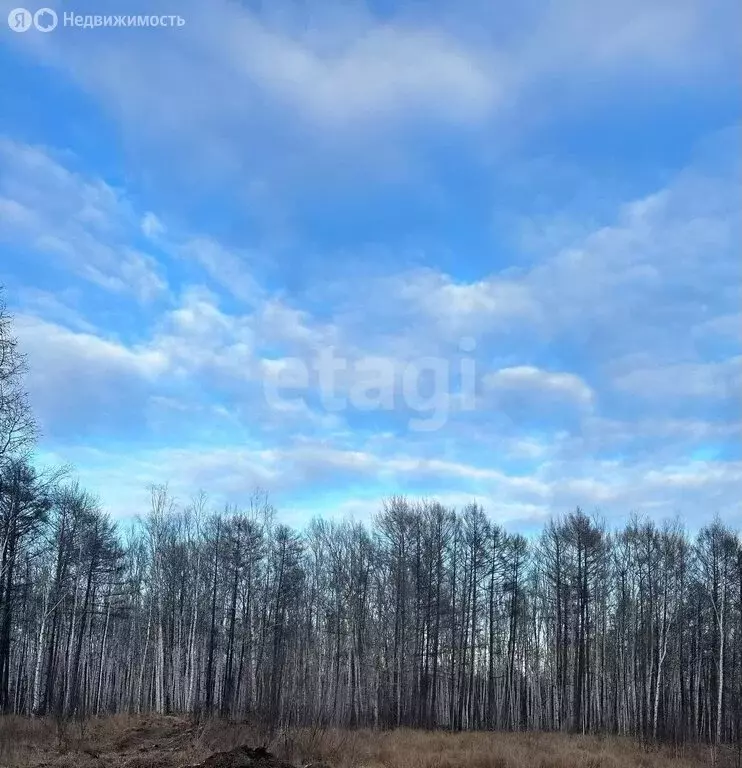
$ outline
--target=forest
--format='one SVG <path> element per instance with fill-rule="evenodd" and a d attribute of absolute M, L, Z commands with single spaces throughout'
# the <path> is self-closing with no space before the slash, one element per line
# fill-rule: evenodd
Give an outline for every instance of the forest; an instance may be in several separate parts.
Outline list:
<path fill-rule="evenodd" d="M 189 500 L 175 499 L 165 483 L 151 488 L 150 508 L 132 511 L 132 521 L 112 521 L 101 501 L 82 488 L 67 468 L 42 467 L 33 454 L 38 432 L 23 388 L 24 357 L 13 335 L 12 317 L 0 310 L 0 712 L 20 715 L 78 717 L 118 713 L 171 713 L 261 719 L 272 726 L 409 727 L 452 730 L 557 731 L 616 734 L 679 743 L 738 743 L 742 738 L 742 548 L 738 534 L 718 519 L 697 531 L 687 531 L 680 520 L 657 523 L 636 513 L 619 529 L 580 509 L 558 512 L 530 537 L 504 530 L 476 502 L 455 511 L 432 499 L 386 498 L 369 524 L 314 519 L 301 531 L 284 526 L 268 495 L 258 490 L 241 505 L 216 506 L 204 492 Z"/>

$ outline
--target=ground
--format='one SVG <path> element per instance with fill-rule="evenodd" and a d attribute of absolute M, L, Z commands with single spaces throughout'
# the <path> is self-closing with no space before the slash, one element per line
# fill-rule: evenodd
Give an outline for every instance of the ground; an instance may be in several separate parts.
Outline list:
<path fill-rule="evenodd" d="M 452 733 L 403 730 L 385 732 L 308 729 L 285 731 L 269 738 L 257 728 L 245 723 L 206 722 L 197 725 L 184 717 L 118 716 L 64 724 L 44 719 L 0 718 L 0 768 L 194 768 L 290 768 L 311 765 L 315 768 L 692 768 L 712 765 L 715 757 L 706 749 L 684 749 L 645 747 L 626 739 L 572 736 L 562 734 Z M 715 762 L 718 767 L 734 766 L 736 755 L 728 751 Z"/>

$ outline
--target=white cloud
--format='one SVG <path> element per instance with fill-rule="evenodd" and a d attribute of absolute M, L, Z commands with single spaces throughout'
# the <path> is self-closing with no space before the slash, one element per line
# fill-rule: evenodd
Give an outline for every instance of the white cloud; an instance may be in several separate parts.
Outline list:
<path fill-rule="evenodd" d="M 726 340 L 740 344 L 742 343 L 742 313 L 738 312 L 729 312 L 701 322 L 694 326 L 692 330 L 693 336 L 701 341 L 717 339 Z"/>
<path fill-rule="evenodd" d="M 436 322 L 440 331 L 449 336 L 503 330 L 520 321 L 531 323 L 539 320 L 542 310 L 527 286 L 517 279 L 495 276 L 471 283 L 457 282 L 450 277 L 431 270 L 419 270 L 401 275 L 389 283 L 396 295 L 397 300 L 404 306 L 410 303 L 414 309 Z"/>
<path fill-rule="evenodd" d="M 148 212 L 142 217 L 141 224 L 142 231 L 149 239 L 157 239 L 159 236 L 164 234 L 166 230 L 163 223 L 160 220 L 153 212 Z"/>
<path fill-rule="evenodd" d="M 235 18 L 226 41 L 226 50 L 236 71 L 297 108 L 304 118 L 321 126 L 344 126 L 383 121 L 402 113 L 418 112 L 417 120 L 422 118 L 421 111 L 444 121 L 477 120 L 487 115 L 497 99 L 497 85 L 492 73 L 487 71 L 486 63 L 442 33 L 400 29 L 392 26 L 374 26 L 329 53 L 312 48 L 309 42 L 268 30 L 245 14 Z"/>
<path fill-rule="evenodd" d="M 30 146 L 0 137 L 0 209 L 6 222 L 0 237 L 12 245 L 21 245 L 43 259 L 46 267 L 56 270 L 64 266 L 86 280 L 115 293 L 132 294 L 142 301 L 147 302 L 163 294 L 167 287 L 153 258 L 129 245 L 131 234 L 136 227 L 132 211 L 126 200 L 100 179 L 84 177 L 67 169 L 44 149 Z"/>
<path fill-rule="evenodd" d="M 650 395 L 668 405 L 673 399 L 731 393 L 739 380 L 739 358 L 708 364 L 698 357 L 687 333 L 677 341 L 678 327 L 707 328 L 705 338 L 721 321 L 726 329 L 735 315 L 723 291 L 736 268 L 726 253 L 733 229 L 723 180 L 697 183 L 698 175 L 685 174 L 665 189 L 624 206 L 614 225 L 603 227 L 528 270 L 496 274 L 467 284 L 429 269 L 364 280 L 361 292 L 351 275 L 343 286 L 347 298 L 325 304 L 334 320 L 319 319 L 301 300 L 270 292 L 251 273 L 248 259 L 213 240 L 161 231 L 162 225 L 144 217 L 156 231 L 158 248 L 195 259 L 207 275 L 217 276 L 219 284 L 245 296 L 244 311 L 225 309 L 218 295 L 204 288 L 186 287 L 175 306 L 159 314 L 142 340 L 121 350 L 135 356 L 152 355 L 163 362 L 162 382 L 208 387 L 241 417 L 252 402 L 263 428 L 292 419 L 308 428 L 336 427 L 345 419 L 311 407 L 314 384 L 309 386 L 308 399 L 280 412 L 269 408 L 261 388 L 264 376 L 295 355 L 311 368 L 321 351 L 331 348 L 352 367 L 354 362 L 377 358 L 398 374 L 406 364 L 430 353 L 453 361 L 463 353 L 455 343 L 470 335 L 476 339 L 477 373 L 486 372 L 496 351 L 495 369 L 483 377 L 484 396 L 477 417 L 484 429 L 501 428 L 498 418 L 510 419 L 509 430 L 541 420 L 545 430 L 590 430 L 583 438 L 601 442 L 587 419 L 598 410 L 606 382 L 625 395 Z M 538 341 L 576 342 L 593 371 L 561 369 L 541 362 Z M 94 329 L 48 302 L 36 305 L 43 315 L 87 333 L 86 344 L 96 337 Z M 80 345 L 71 330 L 60 329 L 48 337 L 80 356 Z M 119 269 L 120 278 L 145 284 L 144 275 L 138 277 L 134 252 Z M 115 200 L 97 180 L 88 180 L 87 200 Z M 710 270 L 703 249 L 710 231 L 719 254 Z M 108 208 L 89 204 L 85 221 L 117 221 L 94 213 Z M 450 430 L 465 429 L 465 414 L 450 412 Z M 720 321 L 709 313 L 704 294 L 716 294 Z M 705 215 L 688 228 L 700 194 Z M 680 264 L 667 280 L 646 279 Z M 690 301 L 673 293 L 691 286 L 694 292 Z M 69 171 L 52 164 L 56 178 L 69 178 Z M 37 345 L 32 354 L 43 362 L 49 354 Z M 338 382 L 343 392 L 353 383 L 347 376 Z M 677 436 L 675 445 L 703 437 Z M 324 306 L 320 290 L 310 306 Z M 44 389 L 47 402 L 60 403 Z M 42 166 L 48 159 L 43 153 L 36 157 Z M 142 217 L 128 217 L 142 227 Z M 106 346 L 101 359 L 111 359 Z M 684 413 L 686 426 L 694 414 Z M 615 363 L 617 349 L 624 353 Z"/>
<path fill-rule="evenodd" d="M 47 322 L 31 316 L 21 315 L 15 318 L 15 326 L 22 343 L 35 364 L 36 377 L 48 380 L 50 385 L 58 386 L 55 382 L 66 378 L 59 369 L 51 370 L 49 366 L 64 365 L 68 373 L 75 370 L 87 370 L 92 365 L 111 370 L 114 375 L 130 373 L 151 380 L 163 374 L 168 368 L 167 358 L 159 351 L 146 348 L 130 348 L 118 342 L 107 340 L 90 333 L 70 331 L 62 326 Z"/>
<path fill-rule="evenodd" d="M 590 387 L 578 376 L 571 373 L 546 371 L 533 366 L 524 365 L 504 368 L 484 376 L 483 381 L 484 389 L 490 392 L 507 392 L 524 393 L 560 400 L 570 400 L 579 404 L 588 405 L 593 401 L 594 394 Z"/>
<path fill-rule="evenodd" d="M 31 404 L 47 440 L 70 434 L 85 434 L 90 430 L 115 430 L 125 424 L 142 426 L 142 408 L 146 395 L 168 368 L 168 360 L 162 353 L 152 348 L 127 346 L 86 331 L 74 331 L 60 325 L 31 316 L 21 315 L 16 318 L 16 330 L 24 353 L 28 355 L 29 367 L 27 383 Z"/>
<path fill-rule="evenodd" d="M 262 291 L 256 279 L 250 272 L 251 254 L 232 250 L 224 247 L 211 238 L 201 237 L 192 237 L 180 243 L 174 243 L 170 246 L 175 253 L 184 258 L 193 260 L 200 265 L 217 286 L 248 304 L 253 304 L 261 298 Z"/>
<path fill-rule="evenodd" d="M 606 91 L 678 84 L 708 88 L 710 83 L 728 83 L 731 62 L 736 61 L 735 6 L 727 0 L 712 5 L 702 0 L 657 0 L 622 3 L 570 0 L 551 7 L 527 2 L 518 14 L 501 1 L 486 9 L 478 2 L 456 4 L 456 13 L 420 4 L 380 18 L 365 3 L 309 9 L 279 0 L 257 11 L 227 0 L 216 0 L 207 6 L 187 0 L 178 7 L 187 24 L 169 34 L 125 40 L 103 31 L 96 36 L 36 36 L 33 40 L 13 41 L 22 51 L 60 69 L 106 105 L 134 146 L 155 149 L 151 161 L 163 153 L 187 162 L 189 182 L 251 168 L 254 182 L 291 183 L 286 156 L 303 169 L 314 152 L 336 156 L 377 174 L 390 156 L 399 167 L 401 154 L 388 149 L 411 130 L 424 132 L 441 127 L 486 128 L 497 137 L 502 121 L 529 122 L 535 113 L 557 111 L 565 92 L 571 104 L 587 102 Z M 295 149 L 299 141 L 303 151 L 299 163 Z"/>
<path fill-rule="evenodd" d="M 612 384 L 618 389 L 644 399 L 666 401 L 681 398 L 695 398 L 712 401 L 733 397 L 738 398 L 742 388 L 742 356 L 737 356 L 720 363 L 702 362 L 647 366 L 640 365 L 616 376 Z"/>
<path fill-rule="evenodd" d="M 557 71 L 578 78 L 578 70 L 606 75 L 617 71 L 633 71 L 651 77 L 692 76 L 716 67 L 730 55 L 733 43 L 729 31 L 724 29 L 726 13 L 734 12 L 730 2 L 712 10 L 700 0 L 632 0 L 619 4 L 606 1 L 570 0 L 557 6 L 538 6 L 539 14 L 533 33 L 524 44 L 522 60 L 533 78 Z M 715 34 L 719 45 L 710 49 L 707 44 Z"/>
<path fill-rule="evenodd" d="M 606 378 L 632 404 L 648 394 L 665 403 L 685 397 L 702 401 L 733 392 L 740 382 L 739 356 L 709 364 L 695 348 L 699 338 L 731 333 L 740 268 L 732 251 L 737 230 L 733 186 L 726 178 L 689 171 L 659 191 L 625 205 L 612 222 L 558 249 L 538 265 L 516 272 L 499 272 L 467 283 L 431 270 L 408 271 L 383 279 L 343 283 L 352 312 L 339 301 L 315 313 L 299 299 L 266 290 L 251 268 L 249 255 L 208 238 L 177 235 L 153 214 L 137 215 L 122 196 L 98 180 L 74 175 L 44 153 L 19 146 L 19 169 L 4 179 L 2 206 L 15 236 L 39 250 L 64 257 L 76 273 L 113 291 L 130 285 L 141 298 L 157 294 L 159 277 L 147 254 L 119 246 L 134 228 L 171 256 L 192 261 L 223 290 L 244 300 L 244 309 L 202 287 L 187 286 L 173 306 L 160 312 L 140 341 L 126 343 L 109 337 L 48 301 L 36 300 L 36 311 L 55 320 L 20 317 L 18 330 L 31 361 L 30 390 L 45 422 L 66 419 L 66 433 L 83 435 L 95 420 L 104 429 L 112 412 L 133 424 L 167 410 L 192 415 L 178 417 L 182 425 L 211 429 L 218 410 L 235 428 L 218 451 L 208 447 L 147 450 L 133 443 L 130 454 L 98 457 L 109 465 L 93 483 L 108 482 L 125 497 L 133 484 L 174 478 L 185 493 L 200 485 L 217 493 L 239 495 L 255 484 L 265 484 L 285 497 L 318 492 L 333 483 L 405 490 L 426 487 L 447 500 L 476 494 L 499 516 L 541 516 L 579 504 L 605 506 L 617 514 L 645 504 L 662 513 L 678 509 L 690 513 L 706 493 L 715 511 L 740 514 L 733 491 L 740 478 L 735 462 L 683 463 L 692 447 L 730 439 L 729 424 L 700 418 L 621 420 L 617 412 L 596 413 L 604 404 Z M 350 361 L 376 356 L 397 366 L 427 352 L 449 354 L 462 335 L 489 336 L 490 344 L 478 344 L 478 360 L 496 352 L 498 368 L 483 380 L 488 394 L 511 418 L 510 435 L 491 434 L 497 415 L 480 409 L 469 422 L 457 413 L 445 435 L 431 436 L 427 447 L 409 442 L 394 429 L 384 449 L 373 450 L 355 433 L 349 444 L 338 437 L 344 419 L 313 410 L 306 402 L 271 412 L 261 398 L 261 376 L 293 354 L 310 361 L 331 345 Z M 534 405 L 554 406 L 556 414 L 575 413 L 579 422 L 560 432 L 538 411 L 545 434 L 518 443 L 523 413 L 529 417 Z M 282 428 L 289 424 L 300 432 L 324 431 L 325 443 L 291 443 Z M 275 427 L 275 434 L 245 448 L 233 435 L 253 433 Z M 589 371 L 557 361 L 563 344 Z M 478 461 L 467 455 L 467 428 L 475 435 Z M 525 462 L 530 475 L 499 467 L 507 461 Z M 600 459 L 612 450 L 625 455 Z M 445 440 L 457 442 L 448 453 Z M 664 435 L 668 446 L 655 447 Z"/>
<path fill-rule="evenodd" d="M 436 499 L 460 507 L 476 499 L 494 519 L 523 526 L 578 507 L 599 510 L 609 522 L 619 525 L 635 511 L 646 511 L 660 518 L 678 514 L 697 525 L 720 513 L 733 525 L 742 521 L 738 495 L 742 466 L 739 462 L 688 462 L 649 466 L 640 462 L 629 466 L 614 461 L 544 462 L 528 477 L 459 462 L 423 462 L 402 453 L 374 454 L 364 450 L 345 450 L 315 443 L 311 448 L 298 442 L 285 448 L 266 450 L 257 445 L 228 445 L 215 448 L 203 446 L 116 453 L 69 446 L 64 453 L 83 467 L 82 480 L 96 490 L 101 489 L 116 515 L 127 515 L 143 511 L 147 502 L 146 486 L 167 481 L 182 503 L 202 488 L 210 493 L 214 504 L 245 502 L 257 486 L 270 492 L 287 521 L 303 526 L 312 512 L 363 517 L 378 511 L 382 497 L 396 492 Z M 354 498 L 354 488 L 365 488 L 363 499 Z M 339 485 L 348 490 L 340 501 L 336 498 Z M 429 489 L 420 495 L 421 484 Z M 138 499 L 133 509 L 130 499 Z"/>

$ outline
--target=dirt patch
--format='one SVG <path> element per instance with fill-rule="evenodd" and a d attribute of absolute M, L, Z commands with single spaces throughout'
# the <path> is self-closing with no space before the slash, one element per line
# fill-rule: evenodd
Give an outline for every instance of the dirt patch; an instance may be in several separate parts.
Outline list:
<path fill-rule="evenodd" d="M 186 766 L 182 768 L 296 768 L 291 764 L 280 760 L 263 748 L 251 748 L 244 745 L 228 751 L 215 753 L 208 757 L 203 762 L 191 767 Z"/>

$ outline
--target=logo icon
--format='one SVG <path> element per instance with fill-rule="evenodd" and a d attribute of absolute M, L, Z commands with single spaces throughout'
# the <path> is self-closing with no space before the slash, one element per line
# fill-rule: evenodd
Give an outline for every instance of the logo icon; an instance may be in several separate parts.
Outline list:
<path fill-rule="evenodd" d="M 55 29 L 58 22 L 58 18 L 56 12 L 50 8 L 41 8 L 33 15 L 33 23 L 37 30 L 41 32 L 49 32 Z"/>
<path fill-rule="evenodd" d="M 8 24 L 11 30 L 15 32 L 25 32 L 31 27 L 33 19 L 31 12 L 23 8 L 17 8 L 10 11 L 8 15 Z"/>

